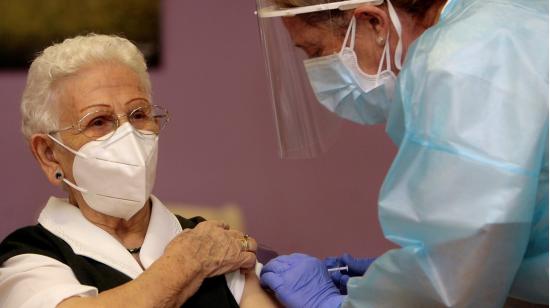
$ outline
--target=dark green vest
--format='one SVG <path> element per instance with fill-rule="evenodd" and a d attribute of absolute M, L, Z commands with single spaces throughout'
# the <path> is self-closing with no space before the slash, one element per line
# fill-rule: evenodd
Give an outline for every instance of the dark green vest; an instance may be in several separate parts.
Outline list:
<path fill-rule="evenodd" d="M 37 254 L 53 258 L 65 264 L 70 267 L 81 284 L 95 287 L 101 292 L 118 286 L 132 280 L 127 275 L 104 264 L 87 257 L 75 254 L 71 247 L 64 241 L 44 228 L 41 224 L 18 229 L 3 240 L 0 244 L 0 264 L 14 256 L 22 254 Z M 183 307 L 239 307 L 228 287 L 224 275 L 205 279 L 198 291 L 184 303 Z M 192 228 L 205 219 L 199 217 L 186 219 L 176 215 L 183 229 Z"/>

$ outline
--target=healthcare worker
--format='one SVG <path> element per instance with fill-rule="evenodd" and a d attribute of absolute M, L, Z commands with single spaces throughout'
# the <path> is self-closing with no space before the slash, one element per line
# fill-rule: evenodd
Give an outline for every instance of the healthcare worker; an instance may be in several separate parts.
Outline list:
<path fill-rule="evenodd" d="M 338 132 L 338 123 L 323 107 L 343 118 L 362 124 L 386 123 L 386 132 L 399 149 L 379 194 L 379 217 L 385 236 L 401 247 L 387 252 L 375 260 L 340 257 L 324 263 L 316 258 L 300 254 L 279 257 L 266 264 L 261 275 L 262 285 L 272 289 L 283 304 L 289 307 L 495 307 L 521 303 L 548 304 L 548 1 L 528 0 L 351 0 L 334 2 L 319 0 L 258 0 L 258 14 L 283 157 L 313 157 L 329 148 Z M 326 266 L 349 265 L 349 271 L 333 275 L 333 282 Z M 354 274 L 347 282 L 347 296 L 341 283 Z"/>

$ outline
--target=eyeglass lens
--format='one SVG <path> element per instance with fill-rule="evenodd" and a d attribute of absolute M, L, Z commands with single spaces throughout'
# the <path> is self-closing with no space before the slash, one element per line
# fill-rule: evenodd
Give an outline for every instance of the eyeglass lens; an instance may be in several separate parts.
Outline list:
<path fill-rule="evenodd" d="M 168 113 L 164 108 L 155 105 L 139 106 L 132 110 L 128 115 L 118 116 L 112 111 L 108 110 L 98 110 L 85 115 L 79 122 L 79 131 L 89 138 L 95 139 L 100 138 L 116 130 L 120 124 L 120 117 L 126 117 L 129 123 L 142 134 L 158 134 L 168 121 Z"/>

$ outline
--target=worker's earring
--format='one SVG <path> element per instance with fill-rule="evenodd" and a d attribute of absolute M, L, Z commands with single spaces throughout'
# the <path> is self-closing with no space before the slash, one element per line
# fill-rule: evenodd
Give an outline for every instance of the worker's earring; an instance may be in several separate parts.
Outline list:
<path fill-rule="evenodd" d="M 64 176 L 63 172 L 59 169 L 57 169 L 55 173 L 55 178 L 58 180 L 62 180 Z"/>
<path fill-rule="evenodd" d="M 380 36 L 376 38 L 376 42 L 379 46 L 383 46 L 385 42 L 385 39 L 381 36 Z"/>

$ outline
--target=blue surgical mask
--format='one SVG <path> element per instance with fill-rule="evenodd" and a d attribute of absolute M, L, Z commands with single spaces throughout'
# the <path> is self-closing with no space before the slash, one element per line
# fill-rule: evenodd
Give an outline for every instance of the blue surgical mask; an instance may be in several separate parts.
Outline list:
<path fill-rule="evenodd" d="M 387 119 L 393 96 L 396 77 L 391 70 L 391 64 L 388 35 L 380 61 L 377 74 L 373 75 L 367 74 L 360 69 L 354 47 L 355 38 L 356 18 L 352 17 L 340 52 L 332 55 L 305 60 L 304 64 L 310 83 L 319 102 L 328 109 L 343 118 L 361 124 L 368 125 L 384 123 Z M 388 0 L 388 6 L 391 18 L 399 35 L 399 41 L 395 56 L 395 64 L 397 68 L 401 69 L 401 29 L 399 20 Z M 346 46 L 350 38 L 350 47 Z M 385 63 L 385 70 L 382 69 Z"/>

